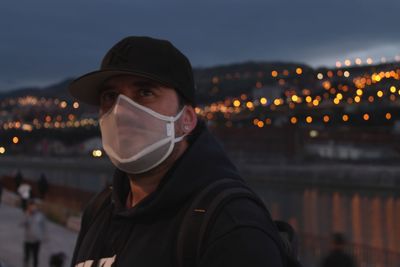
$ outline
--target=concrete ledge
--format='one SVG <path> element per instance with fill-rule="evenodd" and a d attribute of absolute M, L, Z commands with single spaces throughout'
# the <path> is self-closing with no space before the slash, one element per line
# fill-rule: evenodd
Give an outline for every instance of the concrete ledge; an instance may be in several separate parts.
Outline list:
<path fill-rule="evenodd" d="M 8 204 L 6 205 L 14 206 L 15 207 L 20 205 L 20 200 L 19 196 L 15 193 L 12 192 L 8 190 L 3 189 L 2 198 L 1 203 Z"/>
<path fill-rule="evenodd" d="M 67 228 L 74 231 L 79 232 L 81 224 L 81 217 L 75 216 L 71 216 L 67 219 L 66 226 Z"/>

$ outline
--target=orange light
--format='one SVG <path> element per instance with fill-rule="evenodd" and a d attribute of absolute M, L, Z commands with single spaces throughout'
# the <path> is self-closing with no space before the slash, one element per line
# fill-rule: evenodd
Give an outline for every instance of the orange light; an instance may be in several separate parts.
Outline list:
<path fill-rule="evenodd" d="M 302 68 L 296 68 L 296 73 L 299 75 L 301 75 L 303 72 Z"/>
<path fill-rule="evenodd" d="M 377 95 L 380 99 L 383 95 L 383 91 L 380 90 L 377 92 Z"/>
<path fill-rule="evenodd" d="M 263 96 L 260 100 L 260 103 L 263 105 L 267 104 L 267 99 L 264 97 Z"/>
<path fill-rule="evenodd" d="M 323 121 L 326 123 L 329 122 L 330 118 L 328 115 L 324 115 L 323 117 Z"/>
<path fill-rule="evenodd" d="M 60 107 L 63 109 L 67 107 L 67 102 L 66 101 L 62 101 L 60 104 Z"/>
<path fill-rule="evenodd" d="M 368 115 L 367 113 L 363 115 L 363 119 L 366 121 L 368 121 L 370 118 L 369 113 Z"/>
<path fill-rule="evenodd" d="M 292 124 L 296 124 L 298 120 L 297 119 L 296 117 L 291 117 L 290 121 L 291 121 Z"/>
<path fill-rule="evenodd" d="M 342 116 L 342 120 L 345 122 L 347 122 L 349 120 L 349 116 L 345 114 L 345 115 Z"/>
<path fill-rule="evenodd" d="M 15 135 L 12 139 L 12 141 L 14 144 L 18 144 L 19 142 L 19 138 L 16 136 Z"/>
<path fill-rule="evenodd" d="M 331 87 L 331 83 L 328 81 L 324 81 L 326 82 L 323 82 L 322 86 L 323 86 L 325 90 L 329 90 Z"/>
<path fill-rule="evenodd" d="M 235 107 L 239 107 L 241 104 L 242 103 L 238 100 L 234 100 L 233 104 Z"/>
<path fill-rule="evenodd" d="M 391 113 L 386 113 L 385 116 L 386 119 L 389 120 L 393 117 L 392 116 Z"/>
<path fill-rule="evenodd" d="M 311 116 L 307 116 L 306 119 L 307 124 L 308 123 L 312 123 L 313 120 Z"/>
<path fill-rule="evenodd" d="M 271 72 L 271 76 L 273 77 L 277 77 L 278 76 L 278 72 L 274 70 L 274 71 Z"/>
<path fill-rule="evenodd" d="M 284 102 L 280 100 L 282 99 L 276 99 L 273 101 L 274 105 L 278 106 Z"/>
<path fill-rule="evenodd" d="M 259 122 L 258 120 L 257 126 L 260 128 L 264 127 L 264 122 L 260 120 Z"/>

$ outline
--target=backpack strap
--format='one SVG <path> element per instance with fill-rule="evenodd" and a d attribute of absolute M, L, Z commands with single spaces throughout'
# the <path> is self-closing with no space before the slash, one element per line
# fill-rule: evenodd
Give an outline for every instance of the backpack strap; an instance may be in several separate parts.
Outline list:
<path fill-rule="evenodd" d="M 250 188 L 240 181 L 231 179 L 223 179 L 212 183 L 200 191 L 191 203 L 190 207 L 186 210 L 178 233 L 177 242 L 177 259 L 178 267 L 197 266 L 204 241 L 212 225 L 211 221 L 216 218 L 220 211 L 226 204 L 234 199 L 243 198 L 249 199 L 263 207 L 269 217 L 269 213 L 264 204 Z M 282 240 L 277 236 L 270 234 L 271 239 L 276 243 L 281 253 L 282 259 L 285 266 L 287 263 L 287 255 Z"/>

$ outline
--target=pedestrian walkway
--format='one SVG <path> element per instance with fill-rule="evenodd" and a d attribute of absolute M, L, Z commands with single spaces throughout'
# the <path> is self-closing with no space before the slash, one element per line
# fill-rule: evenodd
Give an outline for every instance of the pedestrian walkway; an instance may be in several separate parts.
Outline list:
<path fill-rule="evenodd" d="M 6 267 L 18 267 L 23 266 L 23 237 L 24 231 L 20 224 L 23 219 L 23 212 L 18 208 L 5 203 L 2 203 L 0 207 L 0 262 L 4 263 Z M 52 253 L 63 252 L 67 255 L 64 265 L 65 267 L 69 266 L 71 259 L 75 242 L 77 237 L 77 233 L 54 223 L 47 221 L 48 240 L 41 245 L 40 254 L 39 267 L 49 267 L 49 258 Z"/>

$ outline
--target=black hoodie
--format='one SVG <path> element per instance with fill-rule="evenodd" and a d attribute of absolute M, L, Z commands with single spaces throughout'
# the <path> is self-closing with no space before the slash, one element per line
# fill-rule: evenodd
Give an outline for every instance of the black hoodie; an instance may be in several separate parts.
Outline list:
<path fill-rule="evenodd" d="M 204 126 L 200 132 L 187 150 L 166 175 L 156 190 L 132 208 L 127 209 L 125 205 L 130 188 L 128 179 L 125 173 L 117 170 L 114 176 L 112 198 L 109 204 L 105 205 L 95 218 L 88 219 L 87 215 L 93 208 L 93 204 L 89 204 L 83 215 L 82 229 L 89 228 L 85 233 L 81 231 L 75 250 L 72 266 L 110 266 L 135 267 L 176 266 L 176 251 L 177 235 L 183 212 L 194 195 L 207 185 L 216 180 L 229 178 L 241 180 L 235 167 L 227 157 L 219 144 Z M 259 206 L 250 200 L 238 199 L 227 204 L 217 217 L 205 243 L 200 259 L 199 266 L 203 267 L 224 266 L 265 266 L 278 267 L 282 266 L 279 249 L 269 235 L 277 233 L 271 220 Z"/>

